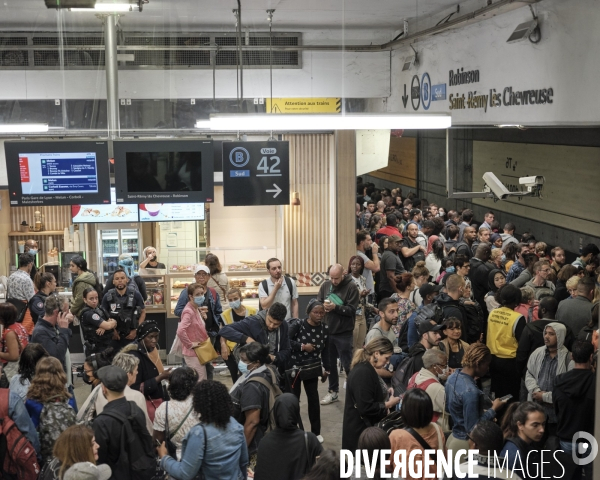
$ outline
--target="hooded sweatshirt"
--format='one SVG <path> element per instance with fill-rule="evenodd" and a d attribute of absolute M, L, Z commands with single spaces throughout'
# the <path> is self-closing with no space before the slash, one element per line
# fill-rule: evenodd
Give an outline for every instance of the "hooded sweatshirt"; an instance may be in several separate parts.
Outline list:
<path fill-rule="evenodd" d="M 335 294 L 344 302 L 343 305 L 336 305 L 334 309 L 326 314 L 325 319 L 325 323 L 329 326 L 329 335 L 340 335 L 342 334 L 351 335 L 354 329 L 355 317 L 359 302 L 359 292 L 351 275 L 345 275 L 339 285 L 333 286 L 330 280 L 325 281 L 320 288 L 317 298 L 321 303 L 331 294 Z"/>
<path fill-rule="evenodd" d="M 72 294 L 73 294 L 71 302 L 70 309 L 73 314 L 74 315 L 79 317 L 84 306 L 83 293 L 87 288 L 96 286 L 96 277 L 92 272 L 86 271 L 77 276 L 72 286 Z"/>
<path fill-rule="evenodd" d="M 538 379 L 544 360 L 547 356 L 548 349 L 545 345 L 535 350 L 531 355 L 527 364 L 527 370 L 525 378 L 525 384 L 528 391 L 528 401 L 532 401 L 532 394 L 541 390 L 538 384 Z M 574 364 L 570 359 L 570 354 L 568 350 L 564 345 L 567 330 L 564 325 L 558 322 L 550 322 L 544 329 L 543 336 L 549 327 L 553 328 L 556 333 L 557 341 L 557 358 L 556 375 L 560 375 L 568 370 L 573 368 Z M 543 398 L 544 403 L 552 404 L 552 391 L 544 391 Z"/>
<path fill-rule="evenodd" d="M 443 309 L 444 318 L 455 317 L 461 320 L 461 322 L 465 321 L 465 316 L 462 309 L 460 307 L 460 300 L 455 300 L 446 293 L 442 291 L 437 298 L 433 301 Z"/>
<path fill-rule="evenodd" d="M 299 429 L 300 411 L 299 401 L 295 395 L 285 392 L 276 399 L 273 410 L 276 424 L 276 428 L 263 438 L 259 445 L 254 479 L 259 480 L 275 480 L 284 479 L 297 480 L 302 478 L 314 464 L 316 459 L 322 452 L 323 448 L 314 434 Z"/>
<path fill-rule="evenodd" d="M 506 278 L 506 273 L 499 269 L 494 269 L 489 272 L 488 277 L 488 285 L 489 291 L 485 298 L 485 302 L 488 312 L 500 307 L 499 303 L 495 299 L 495 294 L 499 289 L 495 286 L 494 279 L 497 273 L 501 273 Z"/>
<path fill-rule="evenodd" d="M 574 369 L 556 377 L 552 393 L 554 406 L 557 418 L 557 437 L 570 442 L 576 432 L 583 431 L 593 435 L 595 410 L 595 397 L 596 383 L 594 371 L 588 369 Z"/>

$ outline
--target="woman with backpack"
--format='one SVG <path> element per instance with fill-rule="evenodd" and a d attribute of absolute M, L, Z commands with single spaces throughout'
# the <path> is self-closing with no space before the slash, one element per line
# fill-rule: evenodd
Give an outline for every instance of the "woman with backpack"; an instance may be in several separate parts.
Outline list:
<path fill-rule="evenodd" d="M 441 427 L 437 423 L 432 423 L 433 411 L 433 404 L 431 398 L 424 390 L 417 388 L 412 388 L 405 393 L 402 400 L 401 415 L 404 420 L 405 428 L 393 430 L 389 435 L 391 444 L 392 458 L 397 450 L 405 452 L 407 460 L 415 450 L 421 452 L 413 456 L 415 462 L 420 462 L 424 465 L 421 471 L 422 475 L 416 477 L 409 475 L 405 478 L 412 480 L 419 480 L 427 477 L 431 478 L 437 476 L 437 467 L 434 454 L 430 458 L 429 471 L 426 471 L 425 456 L 425 450 L 446 451 L 445 437 Z"/>
<path fill-rule="evenodd" d="M 46 464 L 43 468 L 40 474 L 39 480 L 59 480 L 63 479 L 68 469 L 74 464 L 82 462 L 88 462 L 95 465 L 98 459 L 98 451 L 99 447 L 95 440 L 92 429 L 83 425 L 72 425 L 60 434 L 54 445 L 53 452 L 53 456 Z M 102 465 L 98 467 L 110 476 L 111 473 L 109 465 Z"/>
<path fill-rule="evenodd" d="M 33 323 L 36 324 L 39 318 L 44 316 L 45 313 L 44 308 L 45 301 L 48 295 L 55 292 L 57 285 L 56 279 L 52 273 L 43 273 L 38 272 L 35 277 L 34 283 L 37 290 L 36 294 L 31 299 L 29 302 L 29 311 L 30 311 Z"/>
<path fill-rule="evenodd" d="M 323 383 L 327 378 L 327 373 L 330 367 L 328 354 L 329 332 L 328 326 L 323 323 L 325 312 L 323 304 L 315 299 L 311 299 L 306 309 L 307 319 L 299 320 L 290 326 L 289 333 L 291 348 L 291 364 L 295 367 L 299 367 L 299 371 L 294 368 L 295 376 L 290 379 L 292 391 L 299 400 L 303 383 L 308 402 L 308 412 L 311 425 L 311 432 L 316 435 L 319 441 L 323 444 L 323 437 L 321 436 L 320 403 L 318 388 L 318 381 L 320 376 Z"/>
<path fill-rule="evenodd" d="M 2 371 L 0 379 L 0 387 L 7 388 L 14 375 L 18 373 L 19 358 L 22 351 L 28 344 L 28 336 L 26 331 L 22 324 L 16 322 L 17 318 L 17 309 L 12 303 L 2 303 L 0 306 L 0 360 L 2 364 Z"/>
<path fill-rule="evenodd" d="M 198 381 L 198 373 L 190 367 L 180 367 L 173 371 L 170 380 L 168 389 L 170 400 L 162 403 L 156 411 L 153 428 L 153 438 L 161 443 L 166 442 L 169 446 L 170 454 L 176 454 L 172 457 L 181 461 L 182 442 L 192 428 L 199 422 L 194 412 L 192 392 Z"/>
<path fill-rule="evenodd" d="M 415 295 L 414 295 L 416 283 L 412 273 L 403 273 L 395 277 L 396 287 L 400 294 L 395 293 L 390 297 L 397 300 L 398 304 L 398 320 L 397 325 L 391 327 L 395 334 L 398 336 L 403 325 L 417 308 L 417 307 L 413 300 Z"/>
<path fill-rule="evenodd" d="M 44 357 L 37 363 L 35 375 L 27 394 L 26 407 L 34 425 L 38 431 L 41 447 L 41 456 L 44 461 L 52 455 L 54 445 L 60 434 L 70 426 L 76 424 L 76 414 L 74 408 L 74 397 L 67 391 L 67 377 L 59 360 L 53 357 Z"/>
<path fill-rule="evenodd" d="M 232 416 L 232 400 L 224 385 L 215 381 L 205 380 L 195 385 L 193 393 L 193 416 L 202 422 L 194 425 L 183 440 L 182 445 L 181 462 L 168 455 L 168 450 L 164 441 L 158 448 L 161 468 L 170 475 L 179 480 L 193 480 L 200 472 L 205 480 L 238 480 L 238 478 L 246 478 L 246 471 L 248 464 L 248 451 L 243 427 Z"/>

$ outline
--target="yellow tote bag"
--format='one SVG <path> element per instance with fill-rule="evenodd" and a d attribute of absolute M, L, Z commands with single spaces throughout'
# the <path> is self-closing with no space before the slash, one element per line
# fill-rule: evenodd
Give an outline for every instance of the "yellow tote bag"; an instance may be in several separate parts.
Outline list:
<path fill-rule="evenodd" d="M 209 337 L 197 347 L 194 350 L 199 361 L 203 365 L 217 358 L 218 354 L 214 348 L 211 342 L 211 338 Z"/>

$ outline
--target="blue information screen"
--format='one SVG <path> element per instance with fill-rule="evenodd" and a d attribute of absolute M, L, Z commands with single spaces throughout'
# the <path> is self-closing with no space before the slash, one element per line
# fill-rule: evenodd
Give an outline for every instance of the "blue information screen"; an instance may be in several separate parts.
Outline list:
<path fill-rule="evenodd" d="M 96 153 L 29 153 L 19 154 L 19 163 L 22 191 L 23 195 L 31 195 L 59 193 L 98 193 L 98 186 Z"/>

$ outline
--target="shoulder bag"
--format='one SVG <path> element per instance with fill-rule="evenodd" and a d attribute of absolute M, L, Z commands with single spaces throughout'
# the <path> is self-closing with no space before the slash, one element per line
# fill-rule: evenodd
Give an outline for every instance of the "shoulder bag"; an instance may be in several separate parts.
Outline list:
<path fill-rule="evenodd" d="M 173 438 L 181 428 L 188 418 L 191 413 L 192 413 L 193 407 L 187 413 L 176 429 L 171 433 L 169 428 L 168 411 L 168 406 L 169 402 L 167 400 L 166 404 L 165 421 L 165 444 L 168 451 L 169 455 L 175 459 L 177 459 L 176 454 L 177 447 L 172 440 Z"/>

